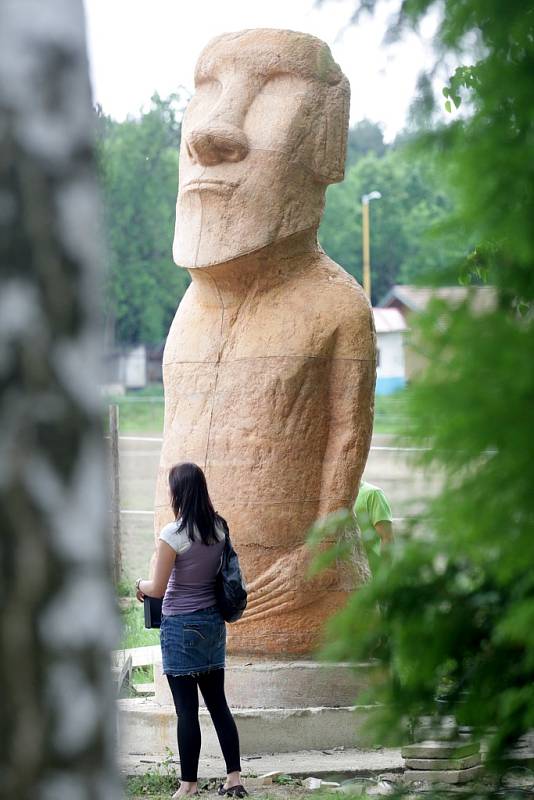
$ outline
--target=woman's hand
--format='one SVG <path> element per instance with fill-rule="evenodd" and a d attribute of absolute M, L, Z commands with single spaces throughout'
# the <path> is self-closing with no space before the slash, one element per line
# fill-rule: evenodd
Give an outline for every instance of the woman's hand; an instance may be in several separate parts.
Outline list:
<path fill-rule="evenodd" d="M 136 597 L 139 602 L 143 602 L 144 600 L 145 595 L 143 591 L 141 590 L 140 585 L 142 581 L 140 580 L 142 579 L 137 579 L 136 584 L 135 582 L 136 593 Z"/>

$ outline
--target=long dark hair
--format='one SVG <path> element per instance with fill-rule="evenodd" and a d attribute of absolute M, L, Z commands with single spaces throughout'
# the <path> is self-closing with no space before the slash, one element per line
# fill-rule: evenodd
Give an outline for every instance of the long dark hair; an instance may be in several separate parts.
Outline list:
<path fill-rule="evenodd" d="M 169 484 L 171 496 L 171 503 L 176 519 L 180 519 L 178 531 L 186 530 L 190 541 L 194 540 L 195 524 L 199 532 L 203 543 L 207 545 L 218 542 L 215 525 L 219 521 L 225 525 L 224 521 L 215 511 L 209 496 L 205 475 L 200 467 L 192 463 L 181 463 L 172 467 L 169 473 Z"/>

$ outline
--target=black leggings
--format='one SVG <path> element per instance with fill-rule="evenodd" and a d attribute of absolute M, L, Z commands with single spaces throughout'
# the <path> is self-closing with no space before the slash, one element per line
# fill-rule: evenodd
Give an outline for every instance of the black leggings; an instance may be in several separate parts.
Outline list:
<path fill-rule="evenodd" d="M 197 685 L 201 692 L 215 728 L 226 764 L 227 773 L 241 771 L 238 731 L 226 700 L 224 688 L 224 668 L 196 675 L 175 676 L 167 675 L 178 719 L 177 728 L 178 747 L 180 759 L 182 781 L 196 782 L 201 743 L 201 734 L 198 714 L 199 706 Z"/>

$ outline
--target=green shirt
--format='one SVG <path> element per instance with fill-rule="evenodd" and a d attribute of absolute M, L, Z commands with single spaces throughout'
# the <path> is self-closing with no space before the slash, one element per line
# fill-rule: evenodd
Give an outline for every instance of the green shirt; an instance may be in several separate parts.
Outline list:
<path fill-rule="evenodd" d="M 378 522 L 385 521 L 392 522 L 392 515 L 389 503 L 382 489 L 372 484 L 362 481 L 357 498 L 354 505 L 354 510 L 365 546 L 371 569 L 376 565 L 381 553 L 381 541 L 374 527 Z"/>

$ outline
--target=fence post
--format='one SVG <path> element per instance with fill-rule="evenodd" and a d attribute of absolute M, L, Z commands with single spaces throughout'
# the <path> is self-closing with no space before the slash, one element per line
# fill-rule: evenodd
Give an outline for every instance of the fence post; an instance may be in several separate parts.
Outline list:
<path fill-rule="evenodd" d="M 119 409 L 118 405 L 114 404 L 109 406 L 110 463 L 111 469 L 111 516 L 112 538 L 113 562 L 113 573 L 115 584 L 118 584 L 122 575 L 122 558 L 121 535 L 120 504 L 119 463 Z"/>

